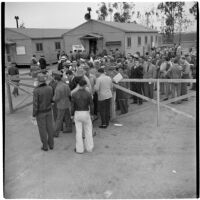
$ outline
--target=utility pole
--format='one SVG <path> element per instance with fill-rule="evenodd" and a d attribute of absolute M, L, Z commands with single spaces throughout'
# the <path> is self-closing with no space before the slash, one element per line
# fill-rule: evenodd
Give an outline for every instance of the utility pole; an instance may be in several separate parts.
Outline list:
<path fill-rule="evenodd" d="M 19 17 L 17 16 L 14 17 L 16 21 L 17 29 L 19 27 L 18 24 Z"/>

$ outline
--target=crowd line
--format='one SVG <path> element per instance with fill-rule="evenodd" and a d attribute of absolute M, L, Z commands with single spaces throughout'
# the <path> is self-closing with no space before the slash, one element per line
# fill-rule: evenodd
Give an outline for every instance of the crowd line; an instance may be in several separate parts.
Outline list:
<path fill-rule="evenodd" d="M 122 90 L 113 88 L 114 78 L 119 73 L 123 79 L 189 79 L 196 78 L 196 56 L 191 49 L 188 53 L 183 54 L 180 44 L 172 47 L 158 48 L 152 48 L 150 52 L 146 52 L 143 56 L 138 52 L 125 56 L 117 49 L 108 53 L 105 51 L 100 55 L 87 55 L 86 52 L 81 53 L 77 52 L 70 52 L 68 55 L 63 52 L 58 52 L 58 62 L 56 70 L 47 70 L 47 65 L 44 55 L 37 62 L 35 54 L 31 60 L 30 75 L 35 79 L 33 95 L 33 120 L 36 120 L 38 127 L 42 144 L 42 150 L 46 151 L 54 148 L 54 137 L 59 137 L 60 133 L 71 133 L 74 120 L 76 131 L 76 138 L 75 153 L 83 153 L 85 149 L 89 152 L 93 151 L 94 146 L 93 137 L 93 121 L 97 120 L 100 114 L 101 122 L 98 128 L 106 129 L 109 125 L 111 117 L 111 101 L 114 89 L 116 92 L 116 108 L 123 114 L 128 113 L 129 103 L 130 99 L 132 104 L 142 105 L 144 101 L 143 99 L 133 95 L 132 96 Z M 189 85 L 186 83 L 160 83 L 160 93 L 164 101 L 176 97 L 187 94 L 189 88 L 196 91 L 196 83 Z M 156 88 L 156 84 L 152 82 L 119 82 L 118 84 L 137 93 L 153 99 Z M 19 72 L 14 62 L 8 69 L 8 73 L 11 77 L 18 76 Z M 188 101 L 188 97 L 184 99 L 172 103 L 179 104 L 183 101 Z M 15 87 L 13 91 L 14 96 L 18 95 L 18 89 Z"/>

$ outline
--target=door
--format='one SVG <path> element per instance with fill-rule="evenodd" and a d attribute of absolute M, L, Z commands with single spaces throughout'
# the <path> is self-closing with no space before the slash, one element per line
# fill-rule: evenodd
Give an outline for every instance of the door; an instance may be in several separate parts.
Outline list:
<path fill-rule="evenodd" d="M 93 54 L 96 55 L 97 45 L 97 40 L 95 39 L 90 39 L 89 42 L 89 54 Z"/>

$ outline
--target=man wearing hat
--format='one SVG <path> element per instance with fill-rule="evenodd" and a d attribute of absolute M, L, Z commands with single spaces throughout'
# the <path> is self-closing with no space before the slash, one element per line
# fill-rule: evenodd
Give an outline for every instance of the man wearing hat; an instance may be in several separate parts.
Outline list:
<path fill-rule="evenodd" d="M 65 123 L 65 128 L 64 126 L 65 132 L 69 133 L 72 132 L 72 124 L 70 114 L 70 90 L 69 86 L 62 81 L 62 74 L 60 71 L 56 71 L 55 73 L 54 71 L 54 76 L 57 83 L 57 85 L 55 89 L 55 93 L 53 98 L 54 102 L 56 102 L 58 112 L 57 113 L 56 126 L 55 137 L 58 137 L 63 125 L 63 120 Z"/>
<path fill-rule="evenodd" d="M 49 81 L 49 86 L 51 86 L 53 90 L 53 96 L 55 93 L 55 89 L 57 85 L 57 83 L 55 79 L 55 75 L 56 71 L 52 71 L 52 78 L 50 82 Z M 57 107 L 55 101 L 52 107 L 53 112 L 54 124 L 56 122 L 57 114 Z"/>
<path fill-rule="evenodd" d="M 43 72 L 44 73 L 45 73 L 47 64 L 44 56 L 45 55 L 41 55 L 40 60 L 39 58 L 40 68 Z"/>
<path fill-rule="evenodd" d="M 63 55 L 58 63 L 57 71 L 58 70 L 59 71 L 63 70 L 64 66 L 64 62 L 66 61 L 66 57 L 64 56 Z"/>
<path fill-rule="evenodd" d="M 148 62 L 144 64 L 143 69 L 143 74 L 144 72 L 143 78 L 146 79 L 155 79 L 156 77 L 156 68 L 152 63 L 152 58 L 153 57 L 149 56 L 147 61 Z M 154 83 L 152 82 L 145 82 L 144 85 L 144 94 L 145 96 L 150 98 L 153 99 L 153 89 Z"/>
<path fill-rule="evenodd" d="M 33 118 L 36 118 L 40 136 L 41 141 L 43 145 L 41 149 L 45 151 L 48 151 L 48 147 L 52 150 L 54 146 L 54 142 L 53 137 L 54 133 L 54 129 L 52 125 L 52 119 L 51 106 L 53 95 L 53 91 L 51 87 L 46 84 L 46 77 L 45 75 L 40 73 L 37 77 L 38 82 L 38 86 L 34 89 L 33 94 L 33 115 L 32 113 Z"/>

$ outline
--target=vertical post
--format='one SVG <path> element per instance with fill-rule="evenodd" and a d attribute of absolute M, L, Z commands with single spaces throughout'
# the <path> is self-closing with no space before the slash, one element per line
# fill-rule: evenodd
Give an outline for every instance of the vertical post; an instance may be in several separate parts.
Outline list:
<path fill-rule="evenodd" d="M 113 91 L 113 94 L 111 102 L 111 120 L 114 120 L 116 117 L 116 110 L 115 105 L 116 95 L 116 91 Z"/>
<path fill-rule="evenodd" d="M 10 113 L 13 113 L 14 109 L 13 111 L 12 97 L 10 88 L 10 84 L 8 83 L 9 77 L 8 79 L 8 75 L 6 72 L 6 81 L 7 95 L 9 106 Z"/>
<path fill-rule="evenodd" d="M 158 78 L 157 80 L 157 128 L 159 125 L 160 111 L 160 82 Z"/>

